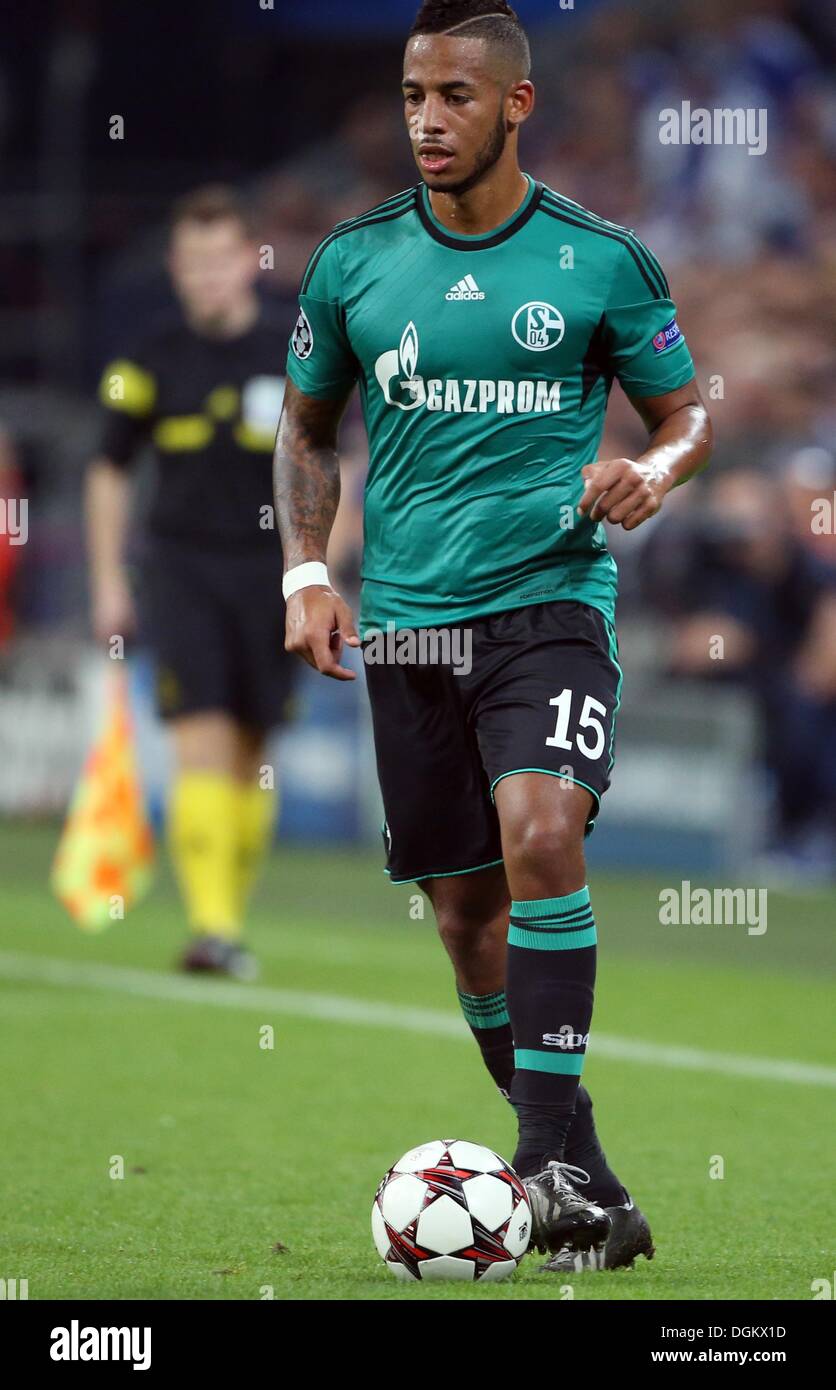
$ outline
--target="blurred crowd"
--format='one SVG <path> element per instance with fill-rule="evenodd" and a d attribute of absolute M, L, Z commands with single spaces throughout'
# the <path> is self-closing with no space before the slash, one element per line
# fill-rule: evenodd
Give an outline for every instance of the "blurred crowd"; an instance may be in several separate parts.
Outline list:
<path fill-rule="evenodd" d="M 836 869 L 836 406 L 832 387 L 836 370 L 836 11 L 800 7 L 791 0 L 695 0 L 673 6 L 622 4 L 602 9 L 576 34 L 564 23 L 533 37 L 539 111 L 523 136 L 523 164 L 546 183 L 609 219 L 636 228 L 663 261 L 714 421 L 719 445 L 706 478 L 670 498 L 663 517 L 632 537 L 615 530 L 610 538 L 621 568 L 622 616 L 653 610 L 660 621 L 659 668 L 666 677 L 737 682 L 750 691 L 761 715 L 763 756 L 774 790 L 774 844 L 812 872 Z M 330 139 L 307 151 L 261 187 L 268 241 L 277 245 L 278 293 L 292 304 L 310 249 L 335 221 L 358 213 L 414 180 L 399 111 L 386 93 L 359 100 Z M 693 108 L 753 108 L 767 111 L 766 150 L 753 155 L 742 145 L 664 145 L 659 140 L 660 112 L 687 99 Z M 345 432 L 348 494 L 334 556 L 349 583 L 359 561 L 365 443 L 355 409 Z M 602 456 L 631 456 L 642 446 L 643 430 L 621 392 L 614 391 Z"/>
<path fill-rule="evenodd" d="M 577 8 L 532 33 L 539 110 L 522 137 L 523 166 L 551 186 L 609 219 L 635 228 L 663 262 L 715 424 L 717 451 L 708 474 L 669 499 L 664 515 L 631 537 L 615 530 L 611 539 L 622 573 L 622 615 L 655 614 L 661 635 L 659 666 L 663 678 L 735 681 L 749 688 L 762 714 L 764 755 L 775 789 L 775 833 L 783 848 L 831 867 L 836 863 L 836 419 L 832 383 L 836 376 L 836 6 L 809 0 L 640 0 L 600 5 L 587 17 Z M 299 282 L 313 246 L 337 221 L 359 213 L 415 181 L 397 90 L 379 90 L 359 68 L 356 101 L 347 102 L 326 138 L 296 144 L 294 155 L 261 177 L 254 190 L 264 242 L 275 247 L 275 264 L 264 285 L 293 323 Z M 743 145 L 662 144 L 659 113 L 686 100 L 695 108 L 763 108 L 768 118 L 766 150 L 754 155 Z M 359 568 L 365 441 L 356 401 L 344 426 L 345 500 L 335 538 L 333 564 L 350 586 Z M 613 396 L 602 457 L 636 454 L 643 442 L 642 426 L 617 388 Z M 159 263 L 159 243 L 151 240 L 147 258 Z M 709 640 L 723 637 L 720 656 Z"/>
<path fill-rule="evenodd" d="M 711 475 L 746 466 L 779 477 L 802 449 L 832 451 L 836 413 L 832 387 L 836 365 L 836 7 L 799 5 L 792 0 L 691 0 L 677 5 L 615 4 L 602 7 L 584 25 L 556 24 L 532 35 L 539 110 L 523 135 L 523 164 L 546 183 L 609 219 L 636 228 L 666 268 L 717 429 L 718 445 Z M 276 270 L 269 285 L 292 313 L 301 276 L 312 248 L 336 221 L 364 210 L 415 180 L 396 96 L 375 92 L 357 101 L 331 135 L 265 179 L 258 189 L 266 240 L 276 248 Z M 688 99 L 693 107 L 766 109 L 768 116 L 767 150 L 756 156 L 740 145 L 662 145 L 659 113 Z M 612 398 L 605 449 L 615 455 L 640 446 L 641 428 L 618 390 Z M 832 538 L 809 536 L 824 564 L 834 560 Z M 816 485 L 827 491 L 829 469 L 819 453 L 815 467 Z M 627 573 L 624 597 L 634 593 L 632 574 Z M 349 432 L 361 454 L 362 438 Z"/>

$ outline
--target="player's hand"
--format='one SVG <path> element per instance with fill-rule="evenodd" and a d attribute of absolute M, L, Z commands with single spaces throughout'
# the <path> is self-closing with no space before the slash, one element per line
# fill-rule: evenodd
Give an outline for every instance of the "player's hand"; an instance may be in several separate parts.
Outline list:
<path fill-rule="evenodd" d="M 614 524 L 621 524 L 625 530 L 632 530 L 657 513 L 670 486 L 669 480 L 655 467 L 623 458 L 589 464 L 581 470 L 586 487 L 577 511 L 595 522 L 605 519 Z"/>
<path fill-rule="evenodd" d="M 297 654 L 322 674 L 341 681 L 356 680 L 356 673 L 338 664 L 343 644 L 356 648 L 361 645 L 350 608 L 339 595 L 329 588 L 321 586 L 310 586 L 293 593 L 287 602 L 286 650 Z"/>
<path fill-rule="evenodd" d="M 135 606 L 129 582 L 124 575 L 120 574 L 95 582 L 92 597 L 92 627 L 97 641 L 107 643 L 115 636 L 129 637 L 136 631 L 137 623 Z"/>

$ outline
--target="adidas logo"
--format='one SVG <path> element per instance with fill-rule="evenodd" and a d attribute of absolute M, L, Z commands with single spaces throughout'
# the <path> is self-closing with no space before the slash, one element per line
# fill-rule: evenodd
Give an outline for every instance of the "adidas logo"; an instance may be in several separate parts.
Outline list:
<path fill-rule="evenodd" d="M 479 288 L 473 276 L 468 274 L 448 291 L 445 297 L 447 301 L 466 301 L 485 300 L 486 296 Z"/>

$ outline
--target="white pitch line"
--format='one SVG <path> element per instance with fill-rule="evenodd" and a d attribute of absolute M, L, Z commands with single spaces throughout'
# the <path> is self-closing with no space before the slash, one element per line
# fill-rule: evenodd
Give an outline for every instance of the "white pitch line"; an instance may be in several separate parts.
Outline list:
<path fill-rule="evenodd" d="M 236 1008 L 360 1026 L 377 1027 L 463 1040 L 471 1039 L 470 1031 L 459 1017 L 439 1010 L 415 1008 L 337 996 L 241 984 L 232 981 L 191 978 L 147 970 L 0 952 L 0 977 L 4 980 L 116 992 L 159 1001 Z M 590 1042 L 590 1054 L 617 1061 L 642 1063 L 674 1069 L 719 1074 L 759 1080 L 836 1088 L 836 1068 L 812 1064 L 658 1044 L 594 1032 Z"/>

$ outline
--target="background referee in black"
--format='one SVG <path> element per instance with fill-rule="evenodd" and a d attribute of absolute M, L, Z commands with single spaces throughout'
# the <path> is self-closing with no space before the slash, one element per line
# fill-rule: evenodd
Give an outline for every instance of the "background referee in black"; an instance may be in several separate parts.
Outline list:
<path fill-rule="evenodd" d="M 213 186 L 187 195 L 174 207 L 167 267 L 182 311 L 162 322 L 105 369 L 100 388 L 103 422 L 99 453 L 88 469 L 87 506 L 94 630 L 101 641 L 138 632 L 155 654 L 158 708 L 172 732 L 176 766 L 168 813 L 169 842 L 193 938 L 182 959 L 183 968 L 252 976 L 255 962 L 241 944 L 245 905 L 275 823 L 275 795 L 259 778 L 267 732 L 282 720 L 288 707 L 296 661 L 285 653 L 281 553 L 271 521 L 271 458 L 281 403 L 287 334 L 255 294 L 259 251 L 245 210 L 232 190 Z M 139 577 L 138 617 L 125 564 L 131 497 L 130 467 L 146 443 L 154 449 L 156 474 Z"/>

